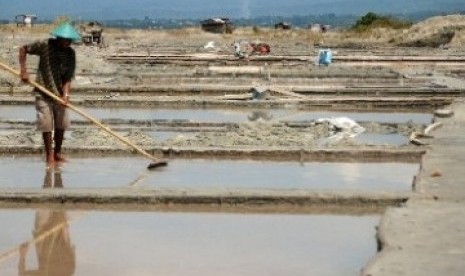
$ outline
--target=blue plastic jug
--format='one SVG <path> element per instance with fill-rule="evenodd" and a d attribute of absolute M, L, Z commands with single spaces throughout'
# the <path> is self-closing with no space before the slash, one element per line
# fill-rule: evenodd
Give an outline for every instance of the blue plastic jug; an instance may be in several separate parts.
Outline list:
<path fill-rule="evenodd" d="M 332 54 L 330 50 L 329 49 L 319 50 L 319 62 L 317 62 L 321 65 L 327 65 L 331 64 L 332 60 Z"/>

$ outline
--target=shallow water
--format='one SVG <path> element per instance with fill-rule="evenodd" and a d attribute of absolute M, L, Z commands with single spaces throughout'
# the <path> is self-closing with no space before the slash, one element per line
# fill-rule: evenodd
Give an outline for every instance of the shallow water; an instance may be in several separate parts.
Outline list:
<path fill-rule="evenodd" d="M 391 145 L 398 146 L 405 145 L 409 143 L 409 138 L 404 135 L 398 134 L 399 133 L 386 134 L 366 133 L 362 133 L 358 135 L 354 138 L 354 139 L 360 143 L 368 145 Z"/>
<path fill-rule="evenodd" d="M 119 108 L 114 109 L 108 108 L 89 108 L 85 110 L 91 115 L 99 120 L 112 119 L 119 119 L 126 120 L 130 119 L 145 120 L 178 120 L 219 123 L 224 122 L 237 123 L 250 121 L 263 120 L 268 121 L 272 120 L 291 121 L 309 121 L 324 118 L 347 117 L 360 122 L 393 123 L 404 123 L 408 122 L 424 124 L 425 125 L 430 123 L 433 115 L 425 113 L 384 113 L 364 112 L 310 111 L 306 112 L 300 111 L 294 111 L 287 109 L 274 109 L 262 110 L 240 109 L 223 110 L 217 109 L 181 109 L 177 110 L 173 109 Z M 354 138 L 359 143 L 371 145 L 388 145 L 397 146 L 404 145 L 409 143 L 408 137 L 399 133 L 385 134 L 363 133 Z M 33 107 L 23 106 L 5 106 L 0 109 L 0 119 L 18 119 L 30 121 L 35 120 L 35 112 Z M 196 134 L 192 132 L 176 132 L 148 131 L 147 134 L 161 141 L 171 138 L 181 134 L 184 136 L 190 136 Z M 4 128 L 0 127 L 0 135 L 5 135 L 11 133 L 11 126 Z M 80 121 L 85 120 L 79 114 L 71 113 L 72 119 Z"/>
<path fill-rule="evenodd" d="M 231 189 L 252 188 L 275 189 L 299 189 L 373 191 L 410 191 L 413 178 L 419 169 L 419 164 L 409 163 L 332 163 L 310 162 L 303 163 L 293 162 L 270 162 L 241 160 L 227 161 L 223 160 L 177 159 L 170 161 L 167 167 L 159 168 L 156 172 L 145 169 L 150 162 L 143 158 L 104 157 L 94 158 L 73 158 L 59 169 L 55 170 L 47 170 L 39 155 L 26 157 L 0 157 L 0 188 L 14 187 L 19 188 L 39 188 L 43 186 L 53 186 L 53 182 L 59 182 L 66 188 L 89 188 L 139 186 L 147 188 L 174 188 Z"/>
<path fill-rule="evenodd" d="M 79 275 L 262 275 L 296 275 L 342 276 L 359 275 L 361 269 L 376 252 L 375 227 L 379 221 L 379 216 L 300 215 L 262 214 L 186 213 L 135 212 L 60 211 L 45 209 L 28 210 L 0 210 L 0 226 L 2 230 L 0 237 L 0 275 L 19 275 L 19 267 L 31 271 L 40 268 L 66 276 L 66 271 Z M 38 243 L 31 243 L 20 252 L 19 246 L 34 239 L 34 234 Z"/>
<path fill-rule="evenodd" d="M 347 117 L 357 121 L 368 121 L 382 123 L 403 123 L 411 121 L 412 123 L 427 124 L 431 123 L 432 118 L 432 114 L 414 112 L 410 113 L 398 112 L 394 113 L 384 112 L 335 111 L 298 111 L 290 109 L 202 109 L 171 109 L 149 108 L 80 108 L 87 113 L 100 120 L 109 119 L 126 119 L 149 120 L 157 119 L 164 120 L 184 120 L 208 122 L 239 122 L 252 121 L 260 118 L 263 120 L 280 120 L 287 121 L 314 120 L 320 118 Z M 16 105 L 3 105 L 0 109 L 0 119 L 20 119 L 32 121 L 36 118 L 35 110 L 33 106 Z M 72 120 L 85 120 L 79 115 L 73 112 L 71 115 Z"/>

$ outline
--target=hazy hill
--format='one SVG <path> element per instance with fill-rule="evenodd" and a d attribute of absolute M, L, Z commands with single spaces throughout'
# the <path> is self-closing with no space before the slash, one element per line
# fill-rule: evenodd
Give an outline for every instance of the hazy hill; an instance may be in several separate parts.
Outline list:
<path fill-rule="evenodd" d="M 465 10 L 465 6 L 463 0 L 365 0 L 239 0 L 235 1 L 227 0 L 173 0 L 169 1 L 161 0 L 84 0 L 77 1 L 45 0 L 39 1 L 23 0 L 0 0 L 0 19 L 13 19 L 15 15 L 26 13 L 36 14 L 43 19 L 52 19 L 60 15 L 66 15 L 76 19 L 93 19 L 97 20 L 141 18 L 146 17 L 172 19 L 189 18 L 196 19 L 217 16 L 225 16 L 233 18 L 247 18 L 265 16 L 315 15 L 332 13 L 341 14 L 361 15 L 370 11 L 387 14 L 410 13 L 428 11 L 451 13 Z"/>

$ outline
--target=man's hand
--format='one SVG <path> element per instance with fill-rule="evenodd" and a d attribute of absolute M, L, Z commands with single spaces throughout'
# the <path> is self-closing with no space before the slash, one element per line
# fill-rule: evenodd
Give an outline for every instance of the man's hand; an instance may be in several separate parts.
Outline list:
<path fill-rule="evenodd" d="M 71 89 L 71 80 L 67 80 L 69 81 L 65 81 L 62 87 L 63 92 L 62 95 L 62 99 L 66 106 L 69 102 L 69 97 Z"/>
<path fill-rule="evenodd" d="M 25 67 L 21 67 L 20 72 L 20 77 L 23 82 L 28 83 L 29 81 L 29 76 L 27 71 Z"/>
<path fill-rule="evenodd" d="M 61 97 L 65 105 L 67 105 L 69 102 L 69 95 L 67 94 L 63 94 L 62 97 Z"/>

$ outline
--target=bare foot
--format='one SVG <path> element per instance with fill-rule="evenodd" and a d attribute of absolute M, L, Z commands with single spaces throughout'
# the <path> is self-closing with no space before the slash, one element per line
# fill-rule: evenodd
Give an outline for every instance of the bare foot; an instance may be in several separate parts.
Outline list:
<path fill-rule="evenodd" d="M 52 156 L 47 156 L 46 159 L 47 167 L 49 167 L 54 166 L 55 162 L 55 158 Z"/>
<path fill-rule="evenodd" d="M 47 162 L 46 165 L 46 170 L 51 170 L 55 169 L 55 168 L 57 164 L 58 163 L 52 162 Z"/>
<path fill-rule="evenodd" d="M 67 162 L 67 160 L 63 155 L 59 154 L 55 154 L 54 157 L 55 162 L 59 162 L 62 163 Z"/>

